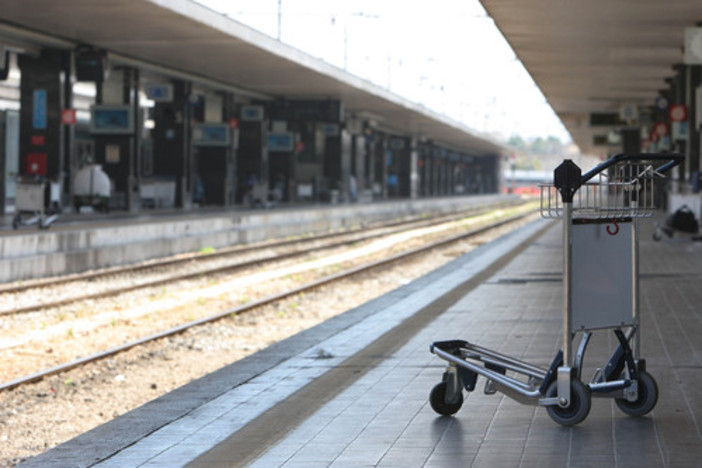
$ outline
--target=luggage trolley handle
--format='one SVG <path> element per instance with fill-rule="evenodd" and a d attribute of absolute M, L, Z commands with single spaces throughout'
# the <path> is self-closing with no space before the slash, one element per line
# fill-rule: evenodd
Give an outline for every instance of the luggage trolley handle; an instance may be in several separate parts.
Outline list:
<path fill-rule="evenodd" d="M 581 174 L 580 168 L 570 160 L 566 160 L 554 170 L 554 185 L 558 190 L 561 195 L 563 203 L 572 203 L 574 194 L 583 185 L 609 168 L 618 164 L 627 163 L 633 163 L 647 161 L 661 162 L 662 164 L 655 169 L 655 172 L 662 175 L 683 162 L 685 158 L 684 154 L 676 153 L 652 153 L 630 154 L 623 153 L 618 154 L 599 164 L 584 174 Z"/>
<path fill-rule="evenodd" d="M 685 155 L 678 153 L 649 153 L 631 154 L 621 153 L 613 156 L 595 167 L 581 176 L 580 185 L 583 185 L 597 175 L 609 168 L 617 164 L 629 162 L 634 162 L 632 163 L 647 161 L 661 162 L 662 164 L 655 169 L 656 173 L 663 175 L 671 169 L 684 161 Z"/>

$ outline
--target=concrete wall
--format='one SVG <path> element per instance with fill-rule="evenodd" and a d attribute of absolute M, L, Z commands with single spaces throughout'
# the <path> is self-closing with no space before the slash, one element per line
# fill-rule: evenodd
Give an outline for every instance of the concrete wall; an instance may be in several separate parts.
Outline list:
<path fill-rule="evenodd" d="M 502 194 L 481 196 L 412 200 L 364 204 L 307 207 L 294 209 L 235 211 L 223 214 L 138 221 L 115 220 L 112 225 L 86 226 L 68 230 L 28 231 L 0 236 L 0 283 L 78 272 L 99 268 L 140 262 L 145 260 L 194 251 L 207 247 L 217 248 L 297 235 L 322 232 L 358 226 L 363 222 L 388 221 L 410 215 L 420 215 L 426 213 L 448 213 L 471 207 L 481 206 L 506 199 Z"/>

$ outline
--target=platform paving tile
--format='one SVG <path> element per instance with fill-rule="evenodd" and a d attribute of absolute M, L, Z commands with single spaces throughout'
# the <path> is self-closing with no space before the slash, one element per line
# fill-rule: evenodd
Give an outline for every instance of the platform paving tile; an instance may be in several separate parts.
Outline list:
<path fill-rule="evenodd" d="M 682 268 L 702 268 L 702 248 L 642 242 L 642 248 L 667 251 L 642 258 L 642 272 L 657 272 L 641 278 L 643 332 L 642 337 L 643 356 L 649 361 L 649 371 L 657 378 L 660 392 L 659 404 L 649 416 L 635 419 L 622 414 L 610 399 L 593 399 L 589 418 L 575 428 L 561 428 L 549 418 L 545 409 L 519 404 L 499 394 L 492 396 L 482 394 L 482 378 L 455 417 L 437 417 L 426 402 L 428 392 L 440 379 L 443 368 L 425 357 L 427 343 L 437 339 L 463 338 L 546 367 L 560 344 L 562 286 L 556 274 L 562 261 L 558 229 L 554 229 L 494 277 L 466 296 L 399 350 L 385 365 L 372 371 L 288 435 L 284 440 L 257 459 L 251 466 L 298 466 L 313 453 L 323 453 L 329 466 L 432 467 L 479 466 L 614 466 L 619 467 L 698 466 L 702 457 L 702 437 L 700 433 L 700 351 L 702 343 L 697 332 L 702 323 L 701 313 L 690 298 L 700 298 L 695 283 L 665 279 L 676 287 L 659 283 L 665 272 L 655 265 L 656 260 L 695 255 L 697 260 L 683 262 Z M 596 367 L 602 367 L 617 342 L 610 333 L 596 333 L 589 347 L 582 379 L 589 380 Z M 336 443 L 323 449 L 327 430 Z M 664 263 L 675 272 L 681 268 L 676 261 Z M 328 410 L 343 403 L 344 410 Z M 516 281 L 525 278 L 539 281 Z"/>

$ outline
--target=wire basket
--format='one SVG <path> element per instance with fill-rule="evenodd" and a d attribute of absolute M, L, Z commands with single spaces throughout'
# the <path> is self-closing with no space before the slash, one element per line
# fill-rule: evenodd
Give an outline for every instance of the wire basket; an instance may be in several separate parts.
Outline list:
<path fill-rule="evenodd" d="M 573 216 L 578 218 L 595 219 L 630 218 L 652 217 L 657 197 L 657 187 L 656 180 L 663 178 L 662 174 L 656 171 L 656 165 L 652 163 L 643 161 L 632 162 L 627 161 L 610 166 L 607 171 L 599 173 L 578 189 L 573 198 Z M 540 185 L 541 193 L 540 215 L 545 218 L 563 218 L 563 205 L 560 193 L 553 184 Z"/>

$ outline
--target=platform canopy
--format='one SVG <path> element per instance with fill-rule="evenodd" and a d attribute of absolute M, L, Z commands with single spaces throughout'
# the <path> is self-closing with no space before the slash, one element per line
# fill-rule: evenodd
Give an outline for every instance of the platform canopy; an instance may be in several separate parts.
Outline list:
<path fill-rule="evenodd" d="M 131 63 L 135 60 L 201 77 L 215 83 L 230 86 L 255 97 L 278 98 L 342 99 L 346 110 L 359 113 L 361 117 L 375 121 L 383 128 L 403 134 L 429 138 L 452 149 L 476 155 L 501 153 L 504 147 L 459 123 L 322 61 L 190 0 L 121 0 L 99 1 L 71 0 L 2 0 L 0 14 L 0 44 L 30 47 L 46 45 L 69 47 L 79 44 L 90 44 L 107 50 L 116 63 Z M 47 45 L 47 37 L 59 39 Z M 28 30 L 38 33 L 29 35 Z"/>
<path fill-rule="evenodd" d="M 683 62 L 684 28 L 695 27 L 702 18 L 702 3 L 698 0 L 639 0 L 635 1 L 609 0 L 565 1 L 561 0 L 480 0 L 583 152 L 597 152 L 593 145 L 593 136 L 604 132 L 604 128 L 590 128 L 590 113 L 619 113 L 621 105 L 653 106 L 660 90 L 668 89 L 665 79 L 674 75 L 673 65 Z"/>

